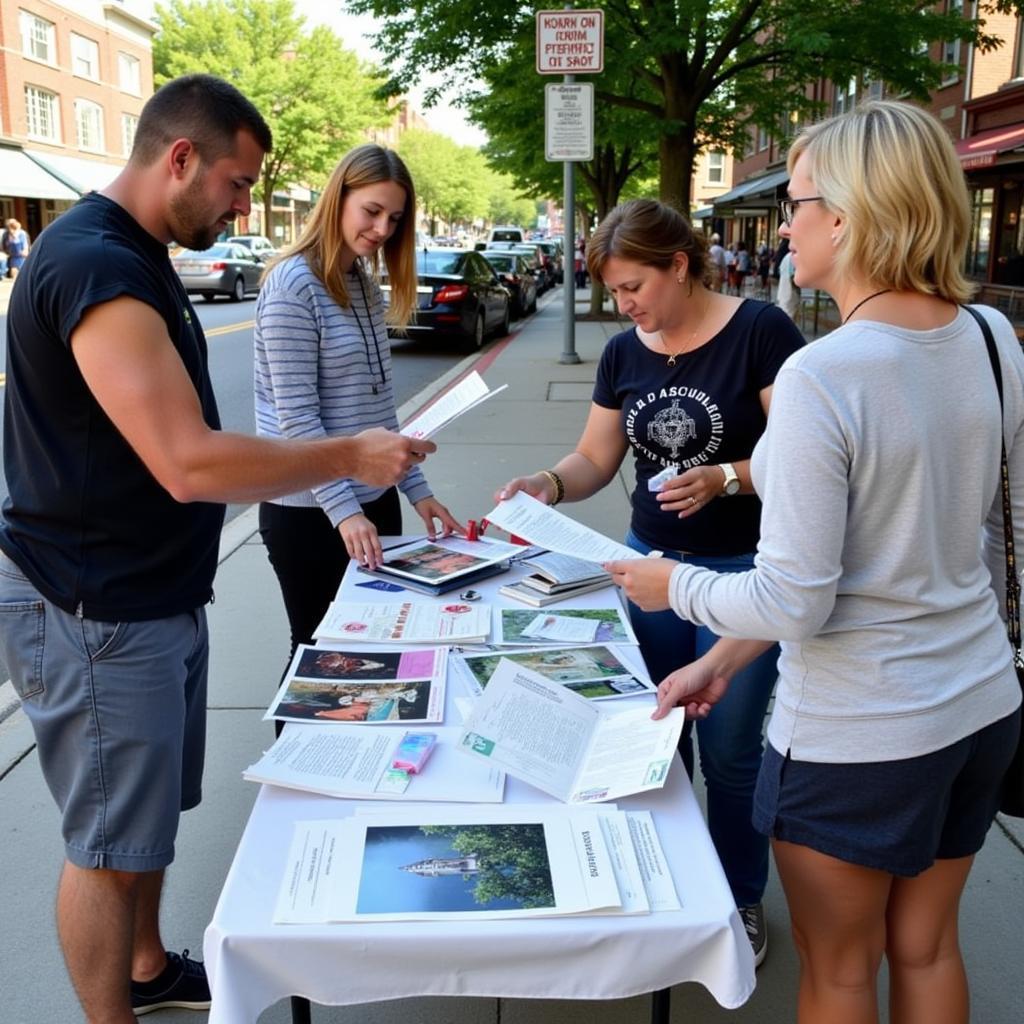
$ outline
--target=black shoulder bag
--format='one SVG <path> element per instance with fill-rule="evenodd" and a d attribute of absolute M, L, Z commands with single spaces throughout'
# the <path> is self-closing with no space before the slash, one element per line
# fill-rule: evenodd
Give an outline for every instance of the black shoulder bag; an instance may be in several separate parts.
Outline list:
<path fill-rule="evenodd" d="M 995 378 L 1000 407 L 1001 461 L 1001 481 L 1006 563 L 1006 601 L 1007 629 L 1019 683 L 1024 692 L 1024 659 L 1022 659 L 1019 609 L 1020 585 L 1016 570 L 1012 515 L 1009 486 L 1009 478 L 1002 419 L 1003 401 L 1002 374 L 993 336 L 989 324 L 982 315 L 972 308 L 963 306 L 978 322 L 983 335 Z M 1024 818 L 1024 729 L 1022 729 L 1015 754 L 1004 780 L 999 809 L 1003 814 Z"/>

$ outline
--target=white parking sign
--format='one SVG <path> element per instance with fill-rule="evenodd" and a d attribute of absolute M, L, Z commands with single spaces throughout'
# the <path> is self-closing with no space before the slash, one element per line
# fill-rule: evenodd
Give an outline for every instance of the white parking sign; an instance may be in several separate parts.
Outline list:
<path fill-rule="evenodd" d="M 545 109 L 546 161 L 588 161 L 593 159 L 593 85 L 589 83 L 569 84 L 550 84 L 545 86 Z"/>
<path fill-rule="evenodd" d="M 578 74 L 599 73 L 603 71 L 604 10 L 543 10 L 536 13 L 536 71 L 541 74 Z"/>

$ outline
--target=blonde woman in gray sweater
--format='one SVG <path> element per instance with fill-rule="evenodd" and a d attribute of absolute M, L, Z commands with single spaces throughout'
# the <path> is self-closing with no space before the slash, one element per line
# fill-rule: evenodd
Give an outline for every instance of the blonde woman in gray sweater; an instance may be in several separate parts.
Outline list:
<path fill-rule="evenodd" d="M 787 898 L 801 967 L 797 1019 L 804 1024 L 864 1024 L 878 1020 L 877 973 L 883 956 L 888 960 L 890 1021 L 964 1024 L 969 1018 L 967 982 L 956 934 L 959 902 L 972 862 L 996 813 L 1000 784 L 1019 736 L 1021 698 L 1002 616 L 1005 570 L 999 471 L 1001 438 L 1006 443 L 1017 546 L 1024 540 L 1024 357 L 1010 324 L 995 310 L 978 307 L 994 334 L 1004 383 L 1003 419 L 982 332 L 963 304 L 971 291 L 960 270 L 970 225 L 967 189 L 949 137 L 935 118 L 908 104 L 878 101 L 809 128 L 791 148 L 789 198 L 781 204 L 798 286 L 827 290 L 837 301 L 843 326 L 787 359 L 776 379 L 769 424 L 751 459 L 751 478 L 763 502 L 761 537 L 753 571 L 727 575 L 662 559 L 613 563 L 610 567 L 630 598 L 646 610 L 671 606 L 681 618 L 708 626 L 723 639 L 708 654 L 662 681 L 657 715 L 680 703 L 694 716 L 710 714 L 736 672 L 771 641 L 781 640 L 780 677 L 754 807 L 754 826 L 769 836 Z"/>

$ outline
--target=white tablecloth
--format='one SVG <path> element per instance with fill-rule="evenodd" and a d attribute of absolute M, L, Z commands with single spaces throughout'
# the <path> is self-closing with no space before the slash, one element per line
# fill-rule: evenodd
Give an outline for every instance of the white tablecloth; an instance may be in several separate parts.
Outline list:
<path fill-rule="evenodd" d="M 264 1009 L 286 996 L 299 995 L 324 1005 L 344 1005 L 423 995 L 585 999 L 623 998 L 689 981 L 701 982 L 721 1005 L 731 1009 L 746 1002 L 755 987 L 752 953 L 689 782 L 677 756 L 664 789 L 618 801 L 620 808 L 651 809 L 683 909 L 634 917 L 606 916 L 461 922 L 432 921 L 289 926 L 272 924 L 272 915 L 295 820 L 349 816 L 355 803 L 264 786 L 259 794 L 205 936 L 204 952 L 213 998 L 208 1024 L 253 1024 Z M 555 801 L 509 777 L 505 797 L 507 803 L 538 803 Z M 346 599 L 393 600 L 401 596 L 352 586 L 352 574 L 345 581 Z M 608 593 L 582 596 L 575 604 L 595 606 L 605 603 Z M 507 576 L 477 587 L 489 601 Z"/>

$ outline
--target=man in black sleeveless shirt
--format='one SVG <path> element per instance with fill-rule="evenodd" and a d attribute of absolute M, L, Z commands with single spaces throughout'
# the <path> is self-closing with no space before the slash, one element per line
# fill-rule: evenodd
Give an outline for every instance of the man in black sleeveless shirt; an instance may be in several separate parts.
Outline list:
<path fill-rule="evenodd" d="M 348 437 L 290 443 L 222 432 L 210 382 L 204 333 L 168 257 L 168 241 L 204 250 L 235 217 L 250 212 L 250 194 L 272 140 L 262 116 L 234 87 L 209 75 L 192 75 L 167 83 L 145 104 L 128 166 L 103 193 L 91 193 L 42 233 L 15 285 L 8 316 L 4 467 L 10 492 L 0 525 L 0 647 L 34 730 L 43 773 L 62 814 L 65 861 L 57 896 L 58 929 L 68 969 L 89 1022 L 129 1024 L 136 1014 L 169 1006 L 206 1008 L 210 995 L 201 963 L 165 950 L 157 925 L 163 870 L 172 861 L 179 813 L 200 801 L 205 722 L 207 639 L 204 605 L 210 600 L 225 502 L 261 501 L 344 476 L 390 487 L 435 446 L 379 429 Z"/>

